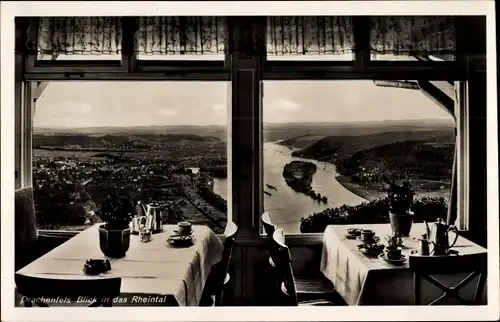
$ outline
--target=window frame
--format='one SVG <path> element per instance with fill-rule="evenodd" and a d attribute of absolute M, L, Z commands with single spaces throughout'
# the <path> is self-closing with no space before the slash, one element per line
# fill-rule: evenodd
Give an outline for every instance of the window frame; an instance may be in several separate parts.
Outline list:
<path fill-rule="evenodd" d="M 468 189 L 464 189 L 468 184 L 468 168 L 469 164 L 468 145 L 468 125 L 467 118 L 468 114 L 467 89 L 467 81 L 457 81 L 455 84 L 457 96 L 455 105 L 457 110 L 457 129 L 458 159 L 457 169 L 458 173 L 457 179 L 457 196 L 458 200 L 457 213 L 457 223 L 460 230 L 468 230 L 469 213 L 468 204 Z M 22 126 L 21 153 L 21 165 L 20 170 L 21 184 L 18 188 L 28 187 L 33 185 L 32 180 L 33 169 L 32 156 L 33 129 L 32 125 L 36 101 L 33 96 L 36 92 L 37 84 L 33 81 L 23 81 L 23 98 L 21 122 L 17 126 Z M 230 132 L 230 125 L 228 125 L 228 187 L 231 187 L 231 182 L 232 172 L 230 158 L 231 151 L 230 150 L 231 143 L 234 139 Z M 301 237 L 311 242 L 318 239 L 317 234 L 311 233 L 291 233 L 286 236 L 298 241 Z M 259 217 L 259 229 L 258 236 L 264 237 L 260 223 L 260 214 Z M 39 232 L 55 232 L 64 230 L 48 230 L 40 229 Z M 229 192 L 228 194 L 228 205 L 233 201 Z M 263 185 L 260 189 L 261 199 L 263 196 Z M 228 207 L 228 218 L 230 214 L 231 207 Z M 230 114 L 230 122 L 235 118 Z M 263 122 L 261 113 L 260 123 Z"/>
<path fill-rule="evenodd" d="M 15 180 L 15 190 L 33 186 L 33 121 L 35 113 L 36 101 L 41 95 L 50 81 L 44 81 L 24 80 L 22 83 L 22 104 L 20 107 L 20 117 L 16 117 L 16 130 L 20 127 L 20 159 L 16 161 L 16 169 L 19 169 L 19 180 Z M 72 237 L 80 232 L 80 230 L 41 229 L 37 228 L 38 234 L 47 236 L 62 235 L 68 237 Z M 226 158 L 228 162 L 228 173 L 227 182 L 229 188 L 230 186 L 232 174 L 231 159 L 231 146 L 230 123 L 226 132 L 228 145 L 226 151 Z M 128 79 L 126 78 L 121 81 L 148 81 L 148 79 Z M 227 202 L 229 206 L 232 201 L 230 190 L 228 188 L 228 198 Z M 231 217 L 231 207 L 227 208 L 227 215 L 228 221 Z M 224 234 L 217 234 L 217 238 L 224 240 Z M 230 91 L 228 91 L 229 96 L 227 101 L 228 105 L 231 101 Z M 44 86 L 41 91 L 36 90 L 38 86 Z M 229 121 L 232 121 L 230 112 L 227 116 Z M 220 79 L 212 80 L 220 82 Z M 64 80 L 63 81 L 69 82 L 72 80 Z M 232 84 L 228 82 L 229 87 Z M 164 80 L 169 82 L 169 79 Z"/>
<path fill-rule="evenodd" d="M 43 69 L 23 69 L 31 58 L 16 53 L 16 144 L 18 144 L 16 154 L 16 168 L 19 172 L 20 179 L 16 179 L 16 188 L 34 184 L 30 180 L 32 173 L 32 138 L 28 134 L 32 134 L 32 106 L 34 102 L 31 98 L 32 87 L 26 86 L 30 81 L 85 80 L 104 81 L 108 80 L 119 81 L 166 81 L 170 80 L 185 81 L 228 81 L 234 95 L 235 90 L 248 95 L 260 94 L 260 111 L 255 110 L 253 118 L 257 117 L 262 133 L 262 80 L 345 80 L 349 79 L 388 80 L 411 79 L 440 80 L 454 79 L 463 84 L 467 79 L 469 65 L 461 60 L 451 62 L 421 61 L 370 61 L 369 33 L 361 18 L 355 25 L 355 49 L 353 61 L 282 61 L 274 60 L 266 61 L 265 56 L 249 57 L 236 52 L 227 55 L 224 63 L 209 61 L 175 61 L 176 66 L 164 61 L 149 61 L 147 71 L 138 67 L 137 55 L 132 51 L 133 29 L 124 29 L 121 67 L 109 69 L 96 67 L 96 61 L 69 61 L 48 63 Z M 459 117 L 462 121 L 457 134 L 462 133 L 459 152 L 461 163 L 461 170 L 457 174 L 467 179 L 460 180 L 456 191 L 465 192 L 468 179 L 468 133 L 466 108 L 468 103 L 459 95 Z M 262 203 L 253 211 L 251 220 L 243 220 L 245 226 L 252 222 L 252 227 L 242 227 L 246 231 L 253 230 L 252 238 L 262 236 L 260 219 L 263 209 Z M 250 71 L 260 85 L 246 90 L 235 81 L 234 77 L 243 71 Z M 230 118 L 231 122 L 228 127 L 243 113 L 238 107 L 238 99 L 231 98 Z M 464 220 L 468 220 L 468 193 L 457 196 L 465 200 L 460 203 L 462 211 L 457 215 Z M 255 176 L 249 184 L 259 184 L 259 196 L 251 198 L 263 200 L 263 187 L 260 179 Z M 252 168 L 257 169 L 263 161 L 262 151 L 259 151 L 259 159 L 252 158 Z M 230 179 L 233 173 L 230 158 L 228 158 L 228 185 L 232 183 Z M 228 146 L 234 144 L 235 134 L 228 129 Z M 255 61 L 246 67 L 238 67 L 244 60 L 249 58 Z M 306 240 L 308 234 L 299 233 L 296 239 Z M 231 193 L 228 202 L 238 202 Z M 249 126 L 255 126 L 256 120 L 249 120 Z M 259 213 L 255 213 L 257 208 L 261 209 Z M 263 49 L 266 44 L 259 44 Z M 227 153 L 231 153 L 230 146 Z M 239 26 L 244 29 L 249 27 Z"/>

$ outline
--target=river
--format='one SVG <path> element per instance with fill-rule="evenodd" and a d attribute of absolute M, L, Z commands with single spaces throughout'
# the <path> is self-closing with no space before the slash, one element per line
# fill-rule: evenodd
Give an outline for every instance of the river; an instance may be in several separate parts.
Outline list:
<path fill-rule="evenodd" d="M 264 145 L 264 190 L 272 195 L 264 194 L 264 205 L 265 211 L 269 211 L 272 221 L 280 228 L 284 228 L 287 233 L 300 233 L 300 219 L 314 212 L 320 212 L 327 208 L 339 206 L 344 204 L 351 205 L 357 205 L 366 200 L 351 192 L 345 188 L 335 179 L 338 175 L 334 165 L 324 162 L 294 157 L 291 156 L 292 151 L 286 147 L 275 143 L 267 142 Z M 282 175 L 283 167 L 288 163 L 295 160 L 304 161 L 315 163 L 317 167 L 317 171 L 313 177 L 312 188 L 323 196 L 327 196 L 328 203 L 320 203 L 303 194 L 294 191 L 287 185 Z M 226 179 L 215 179 L 214 184 L 214 192 L 224 197 L 227 201 L 227 194 L 228 188 Z M 274 186 L 277 190 L 269 189 L 266 184 Z"/>

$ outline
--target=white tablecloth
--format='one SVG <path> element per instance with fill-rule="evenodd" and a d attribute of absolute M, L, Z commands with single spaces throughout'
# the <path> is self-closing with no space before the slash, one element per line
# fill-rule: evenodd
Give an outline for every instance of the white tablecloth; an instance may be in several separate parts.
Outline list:
<path fill-rule="evenodd" d="M 198 306 L 202 292 L 212 265 L 216 264 L 221 258 L 223 246 L 220 240 L 207 226 L 193 226 L 193 233 L 195 240 L 195 244 L 187 248 L 176 248 L 167 243 L 168 236 L 174 233 L 175 225 L 166 225 L 162 233 L 154 234 L 152 242 L 142 243 L 138 235 L 131 235 L 130 247 L 125 257 L 117 259 L 109 258 L 111 265 L 111 270 L 98 276 L 107 277 L 122 277 L 121 292 L 128 305 L 154 305 L 158 303 L 157 296 L 174 297 L 178 305 L 185 306 Z M 97 278 L 94 276 L 86 276 L 82 270 L 86 259 L 107 259 L 100 250 L 98 224 L 84 231 L 22 269 L 18 273 L 31 276 L 43 276 L 53 278 Z M 134 300 L 133 295 L 137 295 Z"/>
<path fill-rule="evenodd" d="M 321 272 L 334 284 L 335 288 L 349 305 L 413 305 L 414 301 L 413 282 L 413 275 L 408 267 L 408 262 L 400 266 L 390 264 L 379 258 L 370 258 L 361 253 L 357 246 L 362 242 L 345 238 L 347 227 L 371 229 L 376 232 L 376 236 L 380 237 L 382 243 L 387 244 L 384 237 L 392 232 L 389 224 L 372 224 L 370 225 L 331 225 L 327 227 L 324 233 L 322 257 L 321 262 Z M 419 242 L 413 238 L 419 238 L 425 231 L 425 224 L 413 224 L 410 237 L 404 241 L 405 248 L 403 252 L 407 257 L 412 250 L 419 248 Z M 463 254 L 486 252 L 486 249 L 460 236 L 454 249 Z M 427 299 L 434 299 L 443 294 L 440 290 L 423 281 L 421 286 L 424 304 Z M 438 279 L 451 286 L 457 283 L 468 274 L 452 276 L 439 276 Z M 472 281 L 463 290 L 462 295 L 466 296 L 474 291 L 476 282 Z M 484 302 L 487 292 L 485 288 L 483 295 Z"/>

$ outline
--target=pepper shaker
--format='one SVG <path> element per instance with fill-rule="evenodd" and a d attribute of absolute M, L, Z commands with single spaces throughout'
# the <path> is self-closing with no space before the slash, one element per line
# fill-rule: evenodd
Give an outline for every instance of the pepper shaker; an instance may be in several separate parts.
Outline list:
<path fill-rule="evenodd" d="M 427 234 L 423 234 L 421 239 L 420 240 L 420 255 L 429 255 L 430 251 L 429 246 L 429 242 L 427 238 Z"/>

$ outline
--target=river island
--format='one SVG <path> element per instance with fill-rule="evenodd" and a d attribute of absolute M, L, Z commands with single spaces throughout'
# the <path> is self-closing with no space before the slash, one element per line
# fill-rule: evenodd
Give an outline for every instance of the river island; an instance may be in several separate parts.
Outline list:
<path fill-rule="evenodd" d="M 313 199 L 319 202 L 327 203 L 327 197 L 315 192 L 311 186 L 313 177 L 317 170 L 317 165 L 311 162 L 299 161 L 292 161 L 284 166 L 283 172 L 283 176 L 287 185 L 295 191 L 309 196 Z"/>

